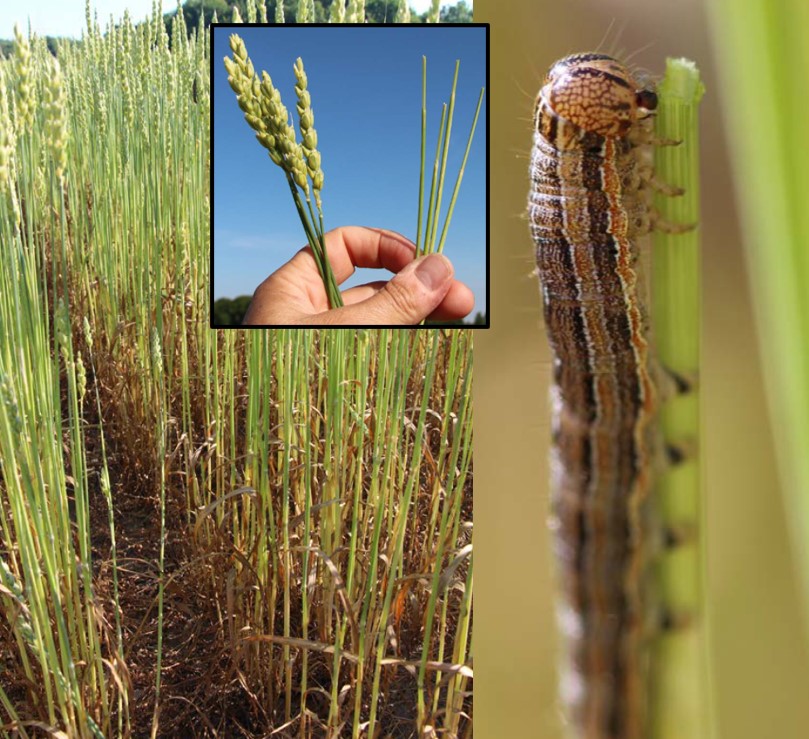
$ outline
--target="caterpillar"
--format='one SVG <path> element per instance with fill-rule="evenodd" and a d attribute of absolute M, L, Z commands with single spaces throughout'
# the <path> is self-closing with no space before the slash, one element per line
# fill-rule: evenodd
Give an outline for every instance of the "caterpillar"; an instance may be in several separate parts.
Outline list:
<path fill-rule="evenodd" d="M 546 329 L 553 354 L 551 492 L 551 523 L 561 585 L 558 619 L 567 647 L 561 689 L 569 720 L 582 738 L 591 739 L 641 739 L 645 738 L 648 660 L 645 645 L 652 608 L 645 576 L 645 560 L 649 536 L 648 504 L 659 447 L 655 427 L 659 391 L 653 374 L 647 314 L 638 263 L 638 238 L 650 230 L 650 198 L 652 125 L 657 98 L 652 85 L 638 79 L 618 60 L 601 53 L 583 53 L 562 58 L 550 68 L 536 101 L 530 172 L 529 219 L 535 247 Z"/>

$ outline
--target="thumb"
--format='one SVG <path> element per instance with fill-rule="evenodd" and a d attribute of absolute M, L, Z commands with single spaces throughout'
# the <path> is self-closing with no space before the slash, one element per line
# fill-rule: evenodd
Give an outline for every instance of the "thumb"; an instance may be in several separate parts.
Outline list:
<path fill-rule="evenodd" d="M 376 294 L 360 303 L 343 309 L 346 313 L 357 311 L 358 323 L 415 325 L 432 313 L 445 297 L 451 286 L 454 272 L 451 262 L 441 254 L 431 254 L 420 257 L 409 264 L 397 274 Z"/>

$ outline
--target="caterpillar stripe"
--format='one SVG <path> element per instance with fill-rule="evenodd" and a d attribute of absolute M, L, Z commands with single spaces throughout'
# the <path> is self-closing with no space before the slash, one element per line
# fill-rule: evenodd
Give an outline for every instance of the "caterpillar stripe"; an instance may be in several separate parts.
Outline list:
<path fill-rule="evenodd" d="M 651 165 L 652 114 L 658 101 L 652 88 L 639 82 L 620 62 L 604 54 L 586 53 L 566 57 L 552 66 L 539 93 L 535 109 L 529 213 L 543 300 L 546 329 L 553 353 L 552 525 L 561 584 L 559 621 L 567 646 L 561 693 L 572 725 L 586 739 L 643 739 L 646 735 L 647 659 L 644 647 L 650 606 L 644 575 L 648 534 L 647 505 L 657 447 L 654 423 L 658 398 L 651 370 L 646 312 L 637 268 L 637 238 L 650 230 L 649 183 Z"/>

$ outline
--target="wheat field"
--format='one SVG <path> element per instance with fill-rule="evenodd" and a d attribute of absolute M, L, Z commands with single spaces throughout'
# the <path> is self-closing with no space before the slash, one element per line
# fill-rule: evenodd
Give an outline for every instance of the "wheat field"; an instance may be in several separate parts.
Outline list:
<path fill-rule="evenodd" d="M 0 731 L 7 737 L 229 736 L 344 737 L 472 736 L 472 337 L 469 331 L 212 331 L 209 327 L 210 48 L 206 28 L 187 28 L 180 13 L 167 29 L 160 14 L 137 26 L 127 16 L 102 30 L 88 9 L 87 28 L 81 42 L 61 41 L 53 54 L 43 39 L 17 31 L 12 56 L 0 60 L 0 639 Z"/>

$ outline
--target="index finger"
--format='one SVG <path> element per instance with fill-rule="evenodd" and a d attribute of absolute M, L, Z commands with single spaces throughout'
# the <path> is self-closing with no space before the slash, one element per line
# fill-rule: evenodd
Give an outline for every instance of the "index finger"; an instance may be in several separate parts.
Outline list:
<path fill-rule="evenodd" d="M 355 267 L 385 269 L 396 274 L 415 259 L 415 245 L 401 234 L 381 229 L 350 226 L 337 228 L 325 234 L 326 247 L 328 258 L 338 284 L 348 279 L 355 271 Z"/>

